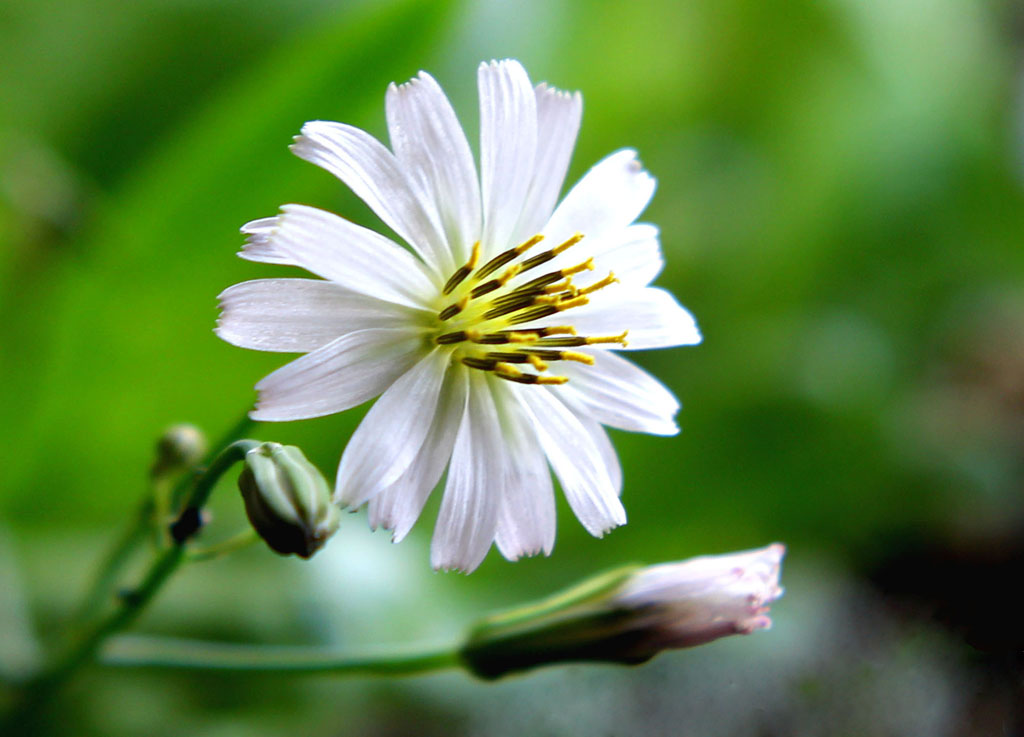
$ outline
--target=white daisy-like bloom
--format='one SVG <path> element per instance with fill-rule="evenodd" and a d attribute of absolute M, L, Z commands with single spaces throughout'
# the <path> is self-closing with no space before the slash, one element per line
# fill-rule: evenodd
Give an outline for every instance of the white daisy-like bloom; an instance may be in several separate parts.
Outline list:
<path fill-rule="evenodd" d="M 656 188 L 631 149 L 603 158 L 557 203 L 581 120 L 582 96 L 531 83 L 520 63 L 509 60 L 480 65 L 480 177 L 465 134 L 439 84 L 426 73 L 386 92 L 386 113 L 391 150 L 364 131 L 342 123 L 314 121 L 304 125 L 291 150 L 330 172 L 352 189 L 406 245 L 318 208 L 286 204 L 279 215 L 247 223 L 243 259 L 302 267 L 321 279 L 279 278 L 243 282 L 222 292 L 218 336 L 233 344 L 257 350 L 306 353 L 259 381 L 256 421 L 289 421 L 338 413 L 380 395 L 343 451 L 334 500 L 352 509 L 368 503 L 370 525 L 392 530 L 395 542 L 406 536 L 447 467 L 447 480 L 431 547 L 434 568 L 474 570 L 494 541 L 507 559 L 551 551 L 555 537 L 555 505 L 549 464 L 577 518 L 596 537 L 625 522 L 620 465 L 602 425 L 662 435 L 675 434 L 678 403 L 665 387 L 614 351 L 696 344 L 701 339 L 693 318 L 667 291 L 649 285 L 663 267 L 656 227 L 635 222 Z"/>

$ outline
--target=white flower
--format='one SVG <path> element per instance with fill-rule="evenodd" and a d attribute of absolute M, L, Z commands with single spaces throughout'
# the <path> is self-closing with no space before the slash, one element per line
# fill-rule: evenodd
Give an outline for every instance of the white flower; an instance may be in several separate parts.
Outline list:
<path fill-rule="evenodd" d="M 775 543 L 765 548 L 724 555 L 699 557 L 676 563 L 666 563 L 642 569 L 632 576 L 615 596 L 615 607 L 635 611 L 637 615 L 632 624 L 634 629 L 645 632 L 645 646 L 653 651 L 694 646 L 732 634 L 747 634 L 772 626 L 767 607 L 784 593 L 779 583 L 781 561 L 785 553 L 785 545 Z"/>
<path fill-rule="evenodd" d="M 247 223 L 243 259 L 302 267 L 323 279 L 264 279 L 237 284 L 222 293 L 218 335 L 234 345 L 260 350 L 307 353 L 261 380 L 254 420 L 292 421 L 339 412 L 381 395 L 353 436 L 340 461 L 335 499 L 354 509 L 368 502 L 370 523 L 393 531 L 396 542 L 406 536 L 447 466 L 447 482 L 431 548 L 434 567 L 473 570 L 494 542 L 508 559 L 552 550 L 556 516 L 549 463 L 575 513 L 587 530 L 598 536 L 627 520 L 620 500 L 621 468 L 601 424 L 633 431 L 673 435 L 678 402 L 660 383 L 609 349 L 641 349 L 699 343 L 695 320 L 666 291 L 649 286 L 663 265 L 655 226 L 635 223 L 656 187 L 631 150 L 618 151 L 596 164 L 556 207 L 581 118 L 582 97 L 532 83 L 518 61 L 482 63 L 478 71 L 481 129 L 479 180 L 467 139 L 439 85 L 427 73 L 387 91 L 386 112 L 392 150 L 358 128 L 322 120 L 306 123 L 292 148 L 297 155 L 328 170 L 350 187 L 411 249 L 330 213 L 303 205 L 285 205 L 280 215 Z"/>

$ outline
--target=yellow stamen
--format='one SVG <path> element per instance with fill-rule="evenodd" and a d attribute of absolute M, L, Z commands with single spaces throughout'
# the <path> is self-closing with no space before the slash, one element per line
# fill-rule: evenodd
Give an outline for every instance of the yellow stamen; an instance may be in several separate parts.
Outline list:
<path fill-rule="evenodd" d="M 578 362 L 588 365 L 594 365 L 594 358 L 589 355 L 573 351 L 563 351 L 561 354 L 561 359 Z"/>
<path fill-rule="evenodd" d="M 587 270 L 594 270 L 594 261 L 592 257 L 575 266 L 564 269 L 561 270 L 562 275 L 567 277 L 581 272 Z"/>
<path fill-rule="evenodd" d="M 502 285 L 506 284 L 523 269 L 521 264 L 512 264 L 502 275 L 497 278 L 497 281 Z"/>
<path fill-rule="evenodd" d="M 567 310 L 576 307 L 585 305 L 589 303 L 589 299 L 584 296 L 578 296 L 571 299 L 555 304 L 559 311 Z"/>
<path fill-rule="evenodd" d="M 533 343 L 538 340 L 538 336 L 535 334 L 523 332 L 512 331 L 506 334 L 510 343 Z"/>
<path fill-rule="evenodd" d="M 528 240 L 513 249 L 517 255 L 520 255 L 536 244 L 543 240 L 545 236 L 541 234 L 536 234 Z"/>
<path fill-rule="evenodd" d="M 591 285 L 580 290 L 579 294 L 583 295 L 590 294 L 619 281 L 615 276 L 614 272 L 610 272 L 607 277 Z"/>
<path fill-rule="evenodd" d="M 540 357 L 533 354 L 528 354 L 528 361 L 539 371 L 546 371 L 548 368 L 548 366 Z"/>
<path fill-rule="evenodd" d="M 572 285 L 571 279 L 565 279 L 564 281 L 550 285 L 542 289 L 544 294 L 553 294 L 571 289 Z"/>
<path fill-rule="evenodd" d="M 583 234 L 576 233 L 566 241 L 552 249 L 552 252 L 557 255 L 563 252 L 583 239 Z"/>
<path fill-rule="evenodd" d="M 627 330 L 616 336 L 598 336 L 585 338 L 586 344 L 596 344 L 619 343 L 624 347 L 628 345 L 628 341 L 626 339 L 629 331 Z"/>
<path fill-rule="evenodd" d="M 438 316 L 441 321 L 445 321 L 463 311 L 470 301 L 470 295 L 465 295 L 461 299 L 445 308 L 440 312 Z"/>
<path fill-rule="evenodd" d="M 476 267 L 480 257 L 480 242 L 478 241 L 473 244 L 470 258 L 467 264 L 456 270 L 443 288 L 443 294 L 450 294 Z"/>

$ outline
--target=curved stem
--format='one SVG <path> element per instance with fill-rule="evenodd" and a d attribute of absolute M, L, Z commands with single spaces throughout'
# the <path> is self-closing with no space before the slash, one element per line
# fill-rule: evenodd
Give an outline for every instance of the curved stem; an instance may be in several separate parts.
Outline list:
<path fill-rule="evenodd" d="M 166 477 L 151 478 L 151 488 L 141 503 L 132 521 L 104 558 L 84 598 L 70 618 L 69 628 L 77 628 L 98 614 L 109 599 L 119 576 L 139 545 L 147 537 L 147 530 L 155 518 L 160 525 L 164 524 L 175 497 L 181 498 L 187 490 L 187 484 L 193 481 L 194 477 L 189 475 L 176 490 L 169 489 L 170 479 Z M 228 446 L 245 433 L 255 424 L 246 412 L 226 434 L 219 445 L 215 446 L 201 465 L 209 466 L 214 462 L 217 449 Z M 168 532 L 165 528 L 160 531 L 162 538 L 159 542 L 168 543 Z"/>
<path fill-rule="evenodd" d="M 194 548 L 187 551 L 186 562 L 201 562 L 215 559 L 252 545 L 260 540 L 258 533 L 250 527 L 222 541 L 203 548 Z"/>
<path fill-rule="evenodd" d="M 260 443 L 250 440 L 240 440 L 232 443 L 222 450 L 199 477 L 195 479 L 185 501 L 183 510 L 171 527 L 172 544 L 157 555 L 136 588 L 121 597 L 117 607 L 86 630 L 42 672 L 25 684 L 20 701 L 0 725 L 0 733 L 7 734 L 5 727 L 18 728 L 42 718 L 46 706 L 62 685 L 83 665 L 93 659 L 106 639 L 134 622 L 171 574 L 175 571 L 185 557 L 185 544 L 202 526 L 200 510 L 207 500 L 220 477 L 235 463 L 243 459 L 247 451 Z"/>
<path fill-rule="evenodd" d="M 96 615 L 110 599 L 111 593 L 124 567 L 132 557 L 140 543 L 146 539 L 149 525 L 153 512 L 153 499 L 148 496 L 141 504 L 133 520 L 104 558 L 86 594 L 81 603 L 71 616 L 69 626 L 74 628 L 79 626 Z"/>
<path fill-rule="evenodd" d="M 99 656 L 102 664 L 120 667 L 141 667 L 253 672 L 326 673 L 343 676 L 368 675 L 408 676 L 462 667 L 459 648 L 451 644 L 400 651 L 382 651 L 355 655 L 335 652 L 319 647 L 297 647 L 261 646 L 162 638 L 123 636 L 111 641 Z"/>

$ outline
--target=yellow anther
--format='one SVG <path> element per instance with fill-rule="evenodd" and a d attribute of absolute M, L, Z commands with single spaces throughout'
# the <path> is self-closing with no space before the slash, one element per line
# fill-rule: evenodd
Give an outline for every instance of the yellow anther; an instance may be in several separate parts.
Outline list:
<path fill-rule="evenodd" d="M 447 282 L 442 290 L 444 294 L 450 294 L 476 267 L 480 257 L 480 242 L 478 241 L 473 244 L 471 255 L 468 263 L 462 266 L 455 271 Z"/>
<path fill-rule="evenodd" d="M 572 284 L 571 279 L 566 279 L 562 281 L 543 288 L 543 293 L 548 294 L 553 294 L 567 290 L 572 288 Z"/>
<path fill-rule="evenodd" d="M 536 384 L 559 385 L 564 384 L 569 381 L 568 377 L 562 376 L 538 376 L 536 379 Z"/>
<path fill-rule="evenodd" d="M 557 293 L 559 294 L 539 295 L 534 298 L 534 304 L 558 304 L 562 299 L 562 293 Z"/>
<path fill-rule="evenodd" d="M 538 234 L 528 240 L 513 249 L 516 253 L 520 255 L 544 239 L 544 235 Z"/>
<path fill-rule="evenodd" d="M 577 333 L 576 329 L 572 326 L 555 326 L 543 328 L 543 332 L 544 336 L 561 334 L 576 335 Z"/>
<path fill-rule="evenodd" d="M 548 369 L 548 365 L 538 356 L 533 354 L 528 354 L 528 361 L 539 371 L 545 371 Z"/>
<path fill-rule="evenodd" d="M 581 272 L 587 270 L 593 270 L 594 264 L 593 258 L 588 258 L 587 260 L 575 266 L 561 270 L 562 275 L 567 277 Z"/>
<path fill-rule="evenodd" d="M 479 342 L 484 334 L 480 331 L 475 329 L 468 329 L 463 331 L 466 337 L 466 339 L 472 342 Z"/>
<path fill-rule="evenodd" d="M 556 255 L 563 252 L 583 239 L 583 234 L 576 233 L 566 241 L 552 249 L 552 253 Z"/>
<path fill-rule="evenodd" d="M 562 351 L 561 356 L 562 360 L 566 360 L 578 362 L 588 365 L 594 365 L 595 361 L 593 357 L 586 354 L 573 351 Z"/>
<path fill-rule="evenodd" d="M 580 290 L 580 295 L 590 294 L 614 283 L 618 283 L 620 281 L 615 277 L 614 272 L 609 272 L 608 276 L 601 280 L 591 285 Z"/>
<path fill-rule="evenodd" d="M 508 363 L 501 362 L 495 365 L 494 368 L 495 373 L 500 376 L 513 379 L 517 379 L 523 377 L 523 372 L 513 365 Z"/>
<path fill-rule="evenodd" d="M 513 331 L 506 334 L 510 343 L 533 343 L 538 340 L 538 336 L 533 333 L 519 332 Z"/>
<path fill-rule="evenodd" d="M 589 299 L 585 296 L 579 296 L 557 303 L 555 305 L 559 311 L 567 310 L 576 307 L 585 305 L 589 303 Z"/>
<path fill-rule="evenodd" d="M 596 344 L 619 343 L 625 348 L 628 344 L 626 338 L 628 334 L 628 329 L 621 334 L 616 336 L 603 336 L 589 337 L 585 338 L 586 344 Z"/>
<path fill-rule="evenodd" d="M 464 310 L 470 300 L 469 295 L 466 295 L 456 302 L 443 309 L 439 314 L 439 319 L 442 321 L 449 319 Z"/>
<path fill-rule="evenodd" d="M 500 276 L 496 279 L 501 285 L 505 284 L 515 276 L 522 270 L 522 264 L 513 264 Z"/>

